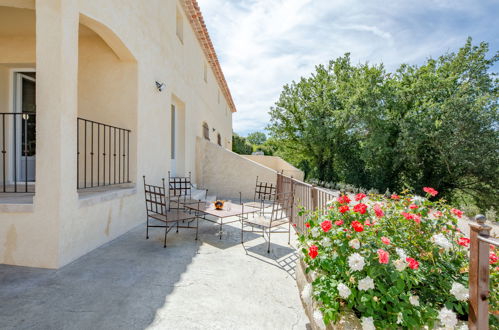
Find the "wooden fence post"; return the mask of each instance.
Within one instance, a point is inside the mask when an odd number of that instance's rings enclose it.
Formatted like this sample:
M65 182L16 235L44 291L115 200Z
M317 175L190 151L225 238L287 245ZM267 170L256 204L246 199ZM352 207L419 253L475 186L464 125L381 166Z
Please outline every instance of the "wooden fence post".
M291 192L293 196L293 200L291 206L291 223L294 223L295 214L294 216L295 206L294 208L295 204L294 183L293 177L291 175L290 184L290 192Z
M479 240L479 236L489 238L491 227L485 224L486 218L482 214L475 217L476 224L470 224L470 253L469 276L469 306L468 327L473 330L476 329L480 330L484 329L488 329L488 306L489 284L489 244Z
M313 211L316 211L318 207L318 191L316 187L317 186L313 184L311 190L312 208Z

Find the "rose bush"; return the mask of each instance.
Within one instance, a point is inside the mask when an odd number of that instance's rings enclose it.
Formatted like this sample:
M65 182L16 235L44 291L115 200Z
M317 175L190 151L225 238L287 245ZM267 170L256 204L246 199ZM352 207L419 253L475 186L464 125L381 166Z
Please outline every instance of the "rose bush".
M458 319L467 319L468 309L468 285L469 241L457 227L457 219L463 215L461 211L450 207L442 200L434 201L430 200L439 193L431 188L425 187L426 198L407 194L393 195L389 198L378 195L370 195L368 199L363 193L351 198L345 195L328 203L327 209L308 215L305 232L299 236L307 272L312 272L314 280L308 293L316 304L325 324L338 321L341 309L348 307L360 317L365 328L375 327L385 329L402 327L411 328L440 325L451 328L456 325ZM498 263L495 253L491 252L491 278L496 277Z

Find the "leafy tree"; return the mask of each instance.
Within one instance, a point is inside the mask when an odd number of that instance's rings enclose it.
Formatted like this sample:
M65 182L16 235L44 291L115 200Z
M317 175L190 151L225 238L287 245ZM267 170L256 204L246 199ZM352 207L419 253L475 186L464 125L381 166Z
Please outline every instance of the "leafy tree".
M235 133L233 133L232 140L232 148L233 152L240 154L244 154L247 155L252 153L253 149L252 145L247 142L246 138L242 137Z
M383 65L351 64L349 54L331 61L326 65L318 65L312 75L285 86L276 105L270 110L271 120L268 129L272 138L279 146L278 154L305 171L307 176L324 181L335 181L380 190L399 191L407 187L419 190L424 186L432 186L441 192L440 196L451 198L466 195L485 208L495 204L499 177L499 139L498 110L499 80L489 69L499 60L499 52L488 59L488 43L475 44L469 39L457 53L446 54L436 59L429 59L421 66L402 65L395 73L387 73Z
M267 139L265 133L256 131L258 132L256 132L250 133L246 138L246 140L250 143L254 145L263 145Z

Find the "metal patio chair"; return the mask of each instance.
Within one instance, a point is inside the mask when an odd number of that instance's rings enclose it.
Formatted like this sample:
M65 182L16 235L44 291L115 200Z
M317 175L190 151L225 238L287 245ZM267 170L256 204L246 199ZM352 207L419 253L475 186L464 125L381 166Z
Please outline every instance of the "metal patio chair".
M168 192L169 210L178 208L183 209L182 204L195 204L200 201L192 198L192 191L193 185L191 179L191 172L189 172L189 176L185 177L179 177L171 176L170 170L168 173ZM208 189L201 189L205 191L205 200L207 197Z
M270 212L265 212L257 213L246 218L241 218L241 243L244 243L243 233L245 232L262 233L264 237L266 233L268 237L267 253L270 253L271 234L276 233L288 233L288 244L290 244L291 222L291 215L293 203L293 192L275 193L272 198L271 205L268 207ZM287 224L287 230L282 230L281 226ZM253 230L245 230L245 227L251 227ZM255 227L261 230L254 230Z
M272 205L272 201L276 192L276 185L267 182L259 181L259 177L257 175L256 181L253 201L245 203L243 205L258 208L262 213Z
M162 179L162 186L158 186L146 184L145 176L143 176L147 218L146 227L146 239L149 239L149 228L165 228L164 245L166 249L166 244L167 234L171 229L176 228L176 232L178 233L179 228L187 228L196 230L196 241L198 238L198 226L199 220L195 214L187 212L183 209L179 207L170 211L166 195L165 179ZM163 223L163 225L150 225L150 221L153 221ZM192 222L194 226L190 226Z

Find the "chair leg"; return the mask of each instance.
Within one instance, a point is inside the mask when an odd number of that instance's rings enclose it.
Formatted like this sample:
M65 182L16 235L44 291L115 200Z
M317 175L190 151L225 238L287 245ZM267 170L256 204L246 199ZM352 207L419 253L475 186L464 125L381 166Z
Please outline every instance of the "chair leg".
M290 236L291 228L290 230L291 226L291 224L292 223L288 222L288 245L290 245Z
M149 239L148 233L149 225L149 217L147 217L146 224L146 239Z
M178 235L179 229L179 223L177 220L177 225L176 232Z
M198 240L198 230L199 222L199 218L196 218L196 235L195 240Z
M242 218L241 221L241 244L243 243L243 239L244 227L244 223Z
M166 223L165 225L165 229L164 244L164 248L166 248L166 242L168 229L168 225Z
M268 246L267 253L270 253L270 240L271 232L271 228L269 228L268 231Z
M221 241L222 237L223 221L223 218L220 218L220 229L219 238Z

